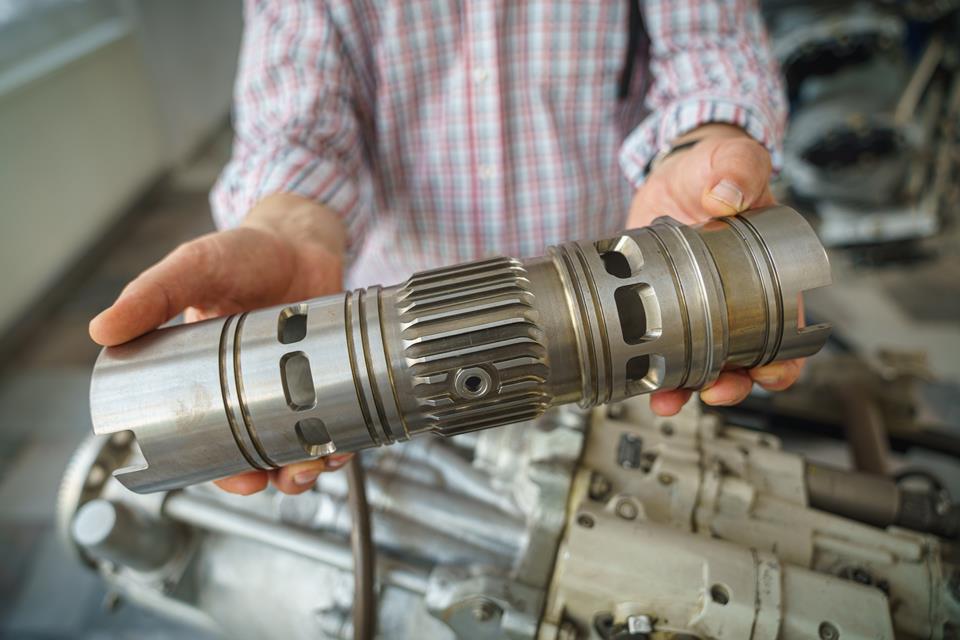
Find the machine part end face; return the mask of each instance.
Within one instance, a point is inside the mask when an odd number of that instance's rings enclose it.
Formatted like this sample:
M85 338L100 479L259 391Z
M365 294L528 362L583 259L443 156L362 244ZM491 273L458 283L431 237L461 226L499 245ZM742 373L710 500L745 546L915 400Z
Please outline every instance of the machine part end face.
M831 285L832 277L829 259L824 248L812 226L801 214L791 208L779 206L740 215L757 229L767 241L773 265L778 273L784 302L784 316L783 337L775 359L780 360L813 355L821 349L830 335L831 326L828 322L801 327L799 320L802 316L802 297L804 293Z
M232 321L231 317L159 329L128 343L103 349L98 357L91 380L90 403L93 428L95 434L134 439L131 456L126 465L114 472L114 477L130 490L140 493L174 489L256 468L242 454L238 447L225 411L225 401L221 383L221 341Z
M813 355L821 349L830 335L831 326L828 322L801 327L802 299L803 293L832 285L831 268L827 254L815 231L804 217L792 208L781 206L774 206L741 213L736 217L745 223L762 241L766 262L779 290L782 307L782 331L779 344L771 360L785 360Z

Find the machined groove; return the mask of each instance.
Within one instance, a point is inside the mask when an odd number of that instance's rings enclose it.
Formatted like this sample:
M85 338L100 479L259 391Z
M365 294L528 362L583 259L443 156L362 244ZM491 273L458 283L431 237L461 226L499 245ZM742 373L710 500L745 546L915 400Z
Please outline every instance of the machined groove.
M603 404L609 401L612 395L613 377L613 370L609 336L606 323L601 320L598 324L600 333L602 352L606 367L606 382L604 395L598 397L598 403ZM600 304L600 299L597 286L586 258L579 244L574 245L577 257L586 276L587 282L595 308L596 317L603 319L603 313Z
M359 409L372 442L379 446L382 442L379 434L374 427L369 408L367 404L357 364L357 357L354 336L354 319L353 300L354 294L348 292L344 297L345 301L344 307L346 339L351 371Z
M693 355L692 350L692 331L689 319L689 308L686 301L686 296L681 279L665 243L655 228L650 227L651 236L657 244L663 256L675 288L682 322L684 341L684 365L681 380L676 386L681 388L686 384L691 372Z
M466 306L476 300L481 300L493 294L500 292L508 294L515 294L516 290L511 283L497 283L460 289L453 289L442 293L419 299L406 298L403 305L399 307L401 312L408 310L412 304L416 304L425 310L434 306L440 307L451 306Z
M565 272L562 277L565 281L565 292L572 292L578 315L577 321L574 325L578 339L582 340L584 349L581 350L581 356L585 356L587 361L583 373L587 374L587 379L582 381L582 387L585 392L581 401L581 406L586 407L595 406L599 397L599 386L597 357L591 328L590 317L581 289L578 285L579 281L572 261L564 247L556 248L556 253L559 257Z
M706 330L704 334L704 347L702 351L706 357L706 362L698 379L694 381L689 380L694 373L692 365L693 350L692 346L693 332L691 326L688 341L689 366L687 377L684 381L684 385L700 386L705 383L707 377L714 368L712 360L714 351L714 338L710 329L713 325L711 315L711 304L701 304L703 325ZM672 226L666 227L675 237L683 249L684 254L692 264L696 264L697 261L690 246L690 241L684 235L678 226ZM691 279L694 280L697 294L696 298L702 301L708 300L710 295L706 289L702 273L698 270ZM686 285L681 281L681 291L684 295L686 305ZM687 305L688 313L684 316L689 318L689 305ZM671 263L675 263L675 259L671 259Z
M756 365L768 363L779 352L783 337L783 329L784 317L782 289L777 271L769 267L774 264L769 248L756 228L752 225L748 219L744 218L739 220L753 234L756 243L759 244L765 260L765 266L774 290L773 295L775 306L773 325L780 327L780 331L775 332L773 336L773 344L769 347L765 342L765 347L759 356ZM772 325L768 319L767 326Z
M409 343L414 344L425 342L429 340L443 340L466 334L471 332L524 323L533 324L525 318L512 316L488 318L492 312L502 309L511 312L516 305L529 306L526 302L517 298L509 300L501 300L487 305L482 308L462 309L451 311L441 316L430 316L413 320L405 329L402 335ZM428 328L437 329L430 333L428 338L413 336L411 334L419 333ZM471 318L476 318L480 321L475 324L469 323ZM451 327L445 330L447 326Z
M241 339L243 327L248 314L244 313L237 318L234 339L233 361L237 392L238 402L245 427L256 451L264 461L272 467L280 466L266 453L265 448L259 438L248 408L245 395L241 362Z
M392 396L397 407L402 406L398 391L397 382L394 375L394 367L390 365L393 361L388 339L383 341L384 354L387 364L387 374ZM380 324L380 330L381 336L387 335L386 328L384 325L384 302L382 293L378 292L377 301L378 320ZM400 426L403 431L403 438L410 438L410 430L403 412L399 411L399 418Z
M237 316L230 316L225 320L221 332L219 348L219 368L221 388L221 394L226 418L239 450L244 459L255 469L268 470L268 466L261 465L248 451L243 441L240 430L247 428L239 424L230 399L230 382L228 378L227 345L229 334L233 324L237 320Z
M360 318L360 332L365 364L373 402L385 441L388 445L396 440L393 434L386 416L377 381L376 369L372 360L371 346L368 334L366 311L367 311L366 300L369 290L359 290L357 294L358 302L358 314Z

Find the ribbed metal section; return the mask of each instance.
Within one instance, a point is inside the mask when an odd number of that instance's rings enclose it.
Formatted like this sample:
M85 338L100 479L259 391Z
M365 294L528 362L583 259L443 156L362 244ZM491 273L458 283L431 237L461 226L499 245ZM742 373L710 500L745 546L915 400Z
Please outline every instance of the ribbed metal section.
M413 275L403 286L397 299L405 357L412 376L413 391L426 422L447 435L529 419L541 414L551 402L546 383L548 376L547 350L526 272L521 263L510 258L497 258L476 263L445 268Z

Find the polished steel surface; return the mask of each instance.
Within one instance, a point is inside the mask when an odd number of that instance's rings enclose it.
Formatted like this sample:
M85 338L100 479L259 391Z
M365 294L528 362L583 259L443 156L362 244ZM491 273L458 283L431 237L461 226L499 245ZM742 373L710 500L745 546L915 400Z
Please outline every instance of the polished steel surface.
M613 238L570 243L549 249L547 256L523 260L502 257L417 274L398 286L370 288L204 322L158 330L133 342L104 350L95 367L91 391L92 423L97 434L133 431L144 460L116 473L126 487L142 492L170 489L255 468L267 469L324 455L390 444L427 431L449 435L531 419L553 405L576 402L585 408L660 389L699 388L716 379L721 370L813 354L822 346L829 330L824 324L803 328L798 323L801 293L831 283L826 254L808 223L791 208L773 207L687 227L666 218Z

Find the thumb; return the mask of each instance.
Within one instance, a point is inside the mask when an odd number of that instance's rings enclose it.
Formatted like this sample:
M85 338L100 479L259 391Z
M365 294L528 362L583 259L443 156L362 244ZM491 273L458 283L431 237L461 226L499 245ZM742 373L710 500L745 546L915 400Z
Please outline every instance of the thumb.
M714 217L732 215L759 206L771 204L772 199L769 192L769 182L772 170L770 154L764 147L754 140L744 137L720 139L709 155L709 166L706 183L701 198L701 205L704 211Z

